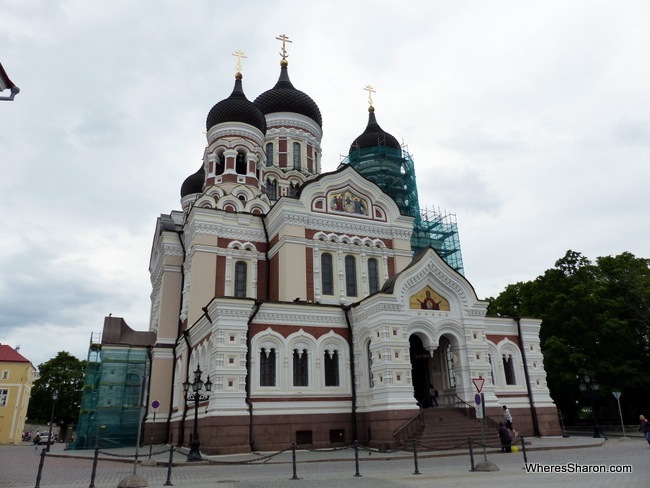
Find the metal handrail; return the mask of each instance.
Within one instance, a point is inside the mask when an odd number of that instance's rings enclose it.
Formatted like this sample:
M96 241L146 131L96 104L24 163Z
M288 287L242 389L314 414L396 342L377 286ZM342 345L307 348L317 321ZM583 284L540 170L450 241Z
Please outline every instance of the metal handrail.
M476 418L476 412L475 407L456 395L456 404L461 404L459 408L463 408L464 412L467 417L473 416L473 418ZM495 428L499 428L498 421L497 421L491 417L485 415L485 420L491 425Z
M424 426L424 422L423 418L424 410L420 409L418 413L406 422L405 424L392 434L394 438L401 442L406 439L411 438L414 432L420 429Z

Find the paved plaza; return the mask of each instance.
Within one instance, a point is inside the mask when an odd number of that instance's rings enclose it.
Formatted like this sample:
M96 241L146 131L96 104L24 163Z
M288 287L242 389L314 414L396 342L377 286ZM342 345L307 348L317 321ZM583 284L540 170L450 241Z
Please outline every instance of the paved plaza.
M501 488L534 486L539 488L571 484L572 488L583 487L648 487L650 483L650 448L643 438L637 437L622 441L617 438L606 440L587 437L528 439L527 460L537 466L559 466L551 469L585 470L587 465L632 465L632 472L621 474L589 473L529 473L525 470L522 452L507 454L488 449L486 458L498 466L498 472L470 472L470 454L465 450L418 454L418 475L414 475L415 465L413 454L408 452L383 453L360 450L358 463L360 476L356 476L354 449L330 451L296 451L296 474L299 479L293 479L292 451L269 457L267 453L209 457L210 461L202 463L188 463L180 452L175 453L170 481L177 487L269 488L282 487L367 487L378 488L401 487L497 487ZM67 451L59 443L45 457L40 488L89 487L91 478L94 451ZM27 444L16 446L0 446L0 487L35 487L41 450ZM134 473L133 448L101 451L95 478L95 488L117 487L119 482ZM137 474L143 476L150 486L163 486L168 478L168 446L153 446L155 466L137 465ZM474 452L475 464L485 460L482 448ZM139 452L146 458L150 449L146 447Z

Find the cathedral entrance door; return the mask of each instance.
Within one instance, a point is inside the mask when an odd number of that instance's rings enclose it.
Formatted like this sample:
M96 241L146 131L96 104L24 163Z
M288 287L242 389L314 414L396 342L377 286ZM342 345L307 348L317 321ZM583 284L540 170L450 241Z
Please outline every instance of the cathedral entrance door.
M412 381L414 392L414 397L423 408L429 407L429 402L430 368L429 364L430 360L430 356L424 347L421 339L415 335L411 335L409 339L410 345L410 355L412 370Z

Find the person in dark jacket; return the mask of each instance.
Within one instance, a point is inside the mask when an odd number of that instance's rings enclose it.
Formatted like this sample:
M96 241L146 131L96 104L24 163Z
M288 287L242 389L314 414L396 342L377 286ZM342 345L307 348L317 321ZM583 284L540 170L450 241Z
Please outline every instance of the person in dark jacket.
M498 433L500 439L502 452L512 452L511 448L512 440L509 430L503 422L499 422Z
M639 419L640 421L640 425L638 431L642 432L649 445L650 445L650 422L644 415L640 415Z

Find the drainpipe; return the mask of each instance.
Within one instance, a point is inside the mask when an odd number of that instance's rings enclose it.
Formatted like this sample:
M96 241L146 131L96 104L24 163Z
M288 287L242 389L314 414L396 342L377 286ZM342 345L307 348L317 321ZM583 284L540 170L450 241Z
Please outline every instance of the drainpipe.
M253 310L247 322L246 341L247 346L246 359L246 378L245 382L246 388L246 395L245 400L248 408L249 416L249 445L252 451L254 450L253 429L253 406L250 399L251 393L251 387L250 380L251 370L250 366L251 360L251 335L250 331L251 325L261 306L262 301L258 300L255 300Z
M187 346L188 350L186 365L186 381L189 381L189 376L190 362L193 349L189 342L189 331L185 330L182 334ZM181 423L179 427L179 438L177 442L177 446L182 446L184 437L184 426L188 410L187 401L184 400L184 405L183 414L181 419Z
M522 357L527 389L527 393L531 407L531 412L533 424L534 436L540 437L539 422L537 415L536 408L534 404L530 381L529 373L526 355L526 349L523 338L521 328L520 317L517 316L512 318L516 321L517 327L517 331L521 348Z
M351 305L343 305L342 308L344 312L347 325L349 332L349 337L348 341L350 354L351 392L352 390L352 407L351 416L353 432L353 440L358 440L356 403L357 397L355 378L355 361L353 337L353 331L349 315L351 309Z
M166 424L166 438L171 444L171 419L173 411L173 404L175 384L175 376L176 370L175 366L176 362L176 354L178 342L182 333L182 327L183 325L179 315L177 330L177 338L172 349L173 359L171 366L171 384L169 400L169 411ZM183 300L183 293L185 278L184 269L184 265L186 258L186 251L182 236L182 231L176 231L182 250L182 264L180 269L181 273L181 293L179 299L179 311L182 310Z

